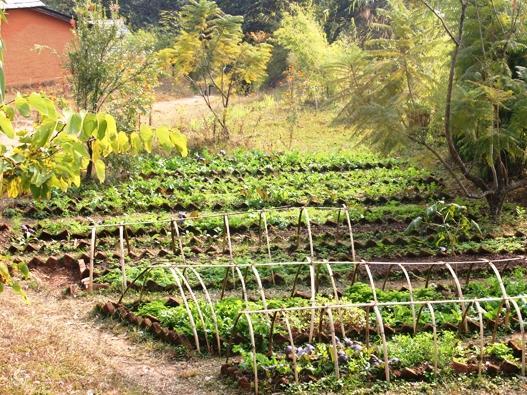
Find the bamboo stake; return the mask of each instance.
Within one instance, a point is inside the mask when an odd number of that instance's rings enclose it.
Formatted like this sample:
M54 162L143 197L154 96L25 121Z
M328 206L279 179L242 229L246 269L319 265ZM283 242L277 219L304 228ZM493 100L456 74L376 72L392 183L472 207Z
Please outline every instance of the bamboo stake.
M241 283L242 289L242 293L245 304L248 305L248 296L246 287L245 283L244 278L238 266L236 264L235 266L235 270L238 276Z
M254 265L251 265L251 269L255 277L260 294L262 302L264 309L267 309L267 304L265 294L265 292L262 285L261 278L258 271Z
M197 279L204 292L206 301L209 307L213 321L215 329L216 340L217 344L218 352L219 356L221 356L221 345L219 329L216 312L209 293L207 288L200 274L192 267L190 269Z
M525 376L526 370L526 346L525 331L524 322L521 311L516 301L512 299L510 299L510 301L514 308L517 314L520 325L521 338L522 344L522 353L521 372L522 376Z
M172 220L170 223L171 233L171 246L172 252L175 256L176 254L176 244L175 225L175 221Z
M95 253L96 233L96 227L94 226L91 233L90 252L89 273L89 282L88 289L90 293L93 292L94 270Z
M268 226L266 212L262 210L261 213L262 219L263 221L266 244L268 256L270 262L272 261L272 257L270 243L270 239L268 230ZM273 285L276 285L275 280L275 274L273 268L271 268L271 272L272 282Z
M224 218L224 223L227 240L228 249L230 262L233 263L233 252L232 245L231 236L230 232L229 219L227 215L225 215ZM231 271L233 279L233 284L235 288L236 286L236 279L234 271L234 266Z
M298 280L302 266L299 266L296 272L295 277L294 279L291 293L291 297L293 297L296 291L296 288Z
M377 305L374 305L373 307L375 314L382 343L384 359L385 371L385 377L387 382L390 383L390 372L388 355L388 351L382 316L379 309Z
M504 321L504 326L508 326L509 322L510 310L510 306L508 298L508 296L504 283L500 273L496 266L491 262L488 260L484 260L492 269L498 281L502 295L504 298L504 300L506 308L506 313Z
M271 318L271 322L270 326L268 344L269 342L268 353L271 354L272 354L273 350L273 345L274 341L273 337L274 333L274 327L278 312L274 312Z
M224 277L222 283L222 288L220 298L220 300L223 300L225 293L228 279L229 271L229 266L226 266L225 268L225 272Z
M204 334L205 341L208 352L211 353L211 347L208 339L207 332L207 328L203 314L201 308L195 295L185 275L182 274L180 270L174 269L181 278L186 288L191 296L191 298L195 305L198 313L198 317L202 326Z
M388 269L383 282L381 290L382 289L384 291L389 277L391 273L392 267L391 263L388 267Z
M430 265L427 271L426 277L425 284L424 288L428 288L430 279L431 277L432 267L433 269L434 265Z
M232 262L233 258L233 253L231 237L229 222L228 216L226 214L224 217L224 222L227 240L228 249L230 261L231 260Z
M309 245L310 249L310 255L311 259L314 259L314 247L312 234L311 225L309 214L307 209L304 210L307 228Z
M351 221L351 217L350 216L348 207L344 204L343 207L345 214L349 232L352 257L353 262L357 261L356 260L356 256L354 243L354 239Z
M438 367L439 359L439 353L440 351L438 345L437 327L436 322L434 309L431 303L428 303L427 306L430 312L431 316L433 334L434 354L434 371L436 375L439 373Z
M119 228L119 257L121 269L122 277L122 281L123 293L125 289L126 291L127 285L127 279L125 262L124 243L124 226L121 225Z
M181 256L184 263L186 262L186 260L183 245L182 237L180 233L179 227L177 223L177 221L173 220L172 223L174 227L175 234L177 238L179 246Z
M335 301L339 301L338 289L337 288L332 269L330 265L326 261L326 268L328 272L333 290ZM344 325L343 321L342 310L340 309L338 310L339 314L341 330L342 337L346 337L346 334Z
M297 361L296 346L295 346L292 332L290 324L287 313L284 310L282 313L286 326L292 349L293 369L295 381L298 384L299 381L298 376Z
M358 276L358 272L360 267L360 263L355 262L354 264L354 268L351 281L351 286L353 286Z
M337 211L336 229L335 236L335 241L338 242L340 238L340 228L341 216L342 208L338 208Z
M478 313L478 316L480 328L480 357L478 365L478 376L481 376L483 370L484 358L484 333L483 320L482 309L478 301L475 302L476 309Z
M457 291L459 299L463 300L464 299L462 289L457 275L449 263L445 263L445 265L449 271L450 272L455 284ZM468 327L467 322L465 317L462 322L463 327L465 332L469 331L468 330ZM464 311L465 309L465 303L461 301L460 306L461 304L461 310Z
M409 291L409 295L411 306L412 315L413 321L413 326L414 334L416 333L417 329L417 323L415 307L414 300L413 289L412 284L407 271L403 265L402 264L398 264L404 275L405 276Z
M187 314L189 318L189 322L190 322L193 333L197 351L201 353L200 347L200 343L198 334L194 318L190 308L184 291L180 280L178 275L174 268L170 268L171 272L174 279L179 289L181 297L182 297Z
M126 225L122 225L124 226L124 233L127 249L128 255L132 254L131 253L131 247L129 238L128 227Z
M253 327L252 319L250 315L251 314L245 313L245 316L247 320L249 332L251 343L253 362L253 370L254 378L255 394L257 395L259 394L258 371L256 353L256 345Z
M365 309L366 318L365 333L365 344L368 349L370 344L369 338L370 340L370 306L367 306Z
M465 286L468 286L470 281L471 274L474 264L474 262L471 262L468 269L466 278L465 282Z
M262 211L260 211L259 214L258 231L258 249L262 248L261 247L262 241Z
M297 229L297 244L296 246L297 250L299 249L300 245L300 232L302 217L304 211L304 207L301 207L299 210L298 222Z
M338 353L335 333L335 329L334 324L332 311L331 307L326 307L326 311L328 316L329 324L331 335L332 347L334 355L334 364L335 374L337 379L340 379L340 373L338 357Z
M373 301L377 303L378 302L377 295L376 291L375 284L371 271L368 264L364 264L363 266L365 267L369 281L371 290L372 290Z
M323 311L321 311L319 315L319 321L317 334L318 342L321 342L322 340L323 323L324 317Z
M314 306L316 305L316 296L315 275L315 269L311 260L308 261L312 264L309 267L310 272L311 288L311 305ZM311 312L310 326L309 337L309 342L311 343L313 338L314 332L315 311L314 308Z

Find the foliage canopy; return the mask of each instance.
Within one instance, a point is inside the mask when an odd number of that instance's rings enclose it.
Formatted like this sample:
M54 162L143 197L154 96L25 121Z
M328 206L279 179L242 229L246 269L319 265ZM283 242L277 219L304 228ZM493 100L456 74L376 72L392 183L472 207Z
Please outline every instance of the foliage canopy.
M271 55L271 47L264 43L252 44L243 40L242 24L244 18L225 14L214 1L207 0L191 0L182 9L180 13L180 22L181 30L173 47L162 51L162 56L173 68L176 75L185 77L200 94L213 114L216 122L220 125L223 137L229 137L228 116L228 111L232 95L262 81L266 76L266 67ZM220 95L222 111L215 110L211 98L213 88Z

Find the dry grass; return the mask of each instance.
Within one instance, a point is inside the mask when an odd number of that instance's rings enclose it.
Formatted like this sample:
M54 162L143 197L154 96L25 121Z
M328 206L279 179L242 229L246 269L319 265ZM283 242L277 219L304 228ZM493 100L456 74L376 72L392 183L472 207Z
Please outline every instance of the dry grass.
M64 298L55 291L44 289L29 291L30 305L26 305L19 297L8 291L1 294L2 307L0 315L0 394L209 394L234 392L222 385L219 379L219 371L222 361L217 358L182 360L176 358L175 350L169 346L160 346L138 330L132 332L115 321L98 319L92 312L96 300L88 297Z
M283 105L278 93L236 97L230 111L230 126L231 136L230 141L225 144L218 144L216 148L235 149L233 148L257 149L269 152L278 151L325 152L330 151L349 150L357 140L352 129L342 126L333 125L333 121L337 114L337 109L332 106L317 109L305 106L299 113L295 122L291 119L291 110ZM194 147L210 146L213 138L212 118L201 97L197 96L188 98L158 101L153 107L152 122L154 126L165 125L178 128L186 134L189 140L189 144Z

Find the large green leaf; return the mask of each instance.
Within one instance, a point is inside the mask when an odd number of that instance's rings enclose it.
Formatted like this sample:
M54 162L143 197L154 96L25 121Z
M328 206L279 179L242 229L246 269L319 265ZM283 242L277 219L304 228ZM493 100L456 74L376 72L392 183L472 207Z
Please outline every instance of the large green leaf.
M141 151L143 146L142 141L138 133L137 132L133 132L130 136L130 142L132 151L136 154L137 154Z
M55 119L57 118L57 113L56 108L54 104L51 100L40 95L36 93L31 93L27 99L29 104L43 116L48 118Z
M188 155L187 140L186 136L181 133L177 130L172 130L170 136L171 140L173 144L178 150L183 157L189 156Z
M117 136L117 127L115 119L110 115L108 114L104 114L104 118L106 122L107 125L106 130L106 136L112 140L114 140Z
M15 105L18 111L21 115L25 117L29 117L31 113L31 109L29 104L27 100L22 96L18 93L15 99Z
M82 129L81 139L85 141L92 137L95 131L97 130L98 126L98 122L97 118L94 114L88 113L84 118Z
M47 144L56 126L56 121L47 121L38 127L33 137L32 143L35 147L40 148Z
M105 180L105 171L106 167L103 161L99 159L97 160L96 160L94 164L96 176L100 182L104 182Z
M97 133L97 138L101 140L105 137L108 125L106 119L99 120Z
M140 136L144 144L144 148L148 153L152 152L152 145L153 133L151 128L147 125L141 125L140 132Z
M166 127L159 127L155 132L158 142L162 147L166 148L170 148L174 147L170 137L170 130Z
M0 111L0 129L6 136L10 138L14 138L15 136L15 132L13 126L11 122L6 116L4 112Z
M68 133L73 134L78 134L81 130L82 124L82 120L83 122L81 115L77 113L72 113L68 121L66 129Z
M122 153L128 151L129 147L129 142L127 134L123 132L119 132L117 138L117 152Z

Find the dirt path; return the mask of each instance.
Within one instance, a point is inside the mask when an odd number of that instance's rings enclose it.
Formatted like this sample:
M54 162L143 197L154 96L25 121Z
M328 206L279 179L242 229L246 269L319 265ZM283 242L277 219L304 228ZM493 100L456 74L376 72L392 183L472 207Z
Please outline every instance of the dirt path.
M94 299L83 297L77 298L63 297L55 290L40 286L38 290L29 291L30 305L26 305L19 297L7 291L0 295L0 394L219 394L233 394L237 392L227 386L219 379L219 370L223 359L215 358L184 360L178 357L175 349L150 340L137 330L133 331L114 321L101 319L93 314Z
M190 124L193 121L199 121L209 117L210 113L201 96L194 96L190 97L166 100L156 102L153 106L152 117L153 126L159 126L166 125L170 126ZM212 98L213 103L217 102L217 98Z

